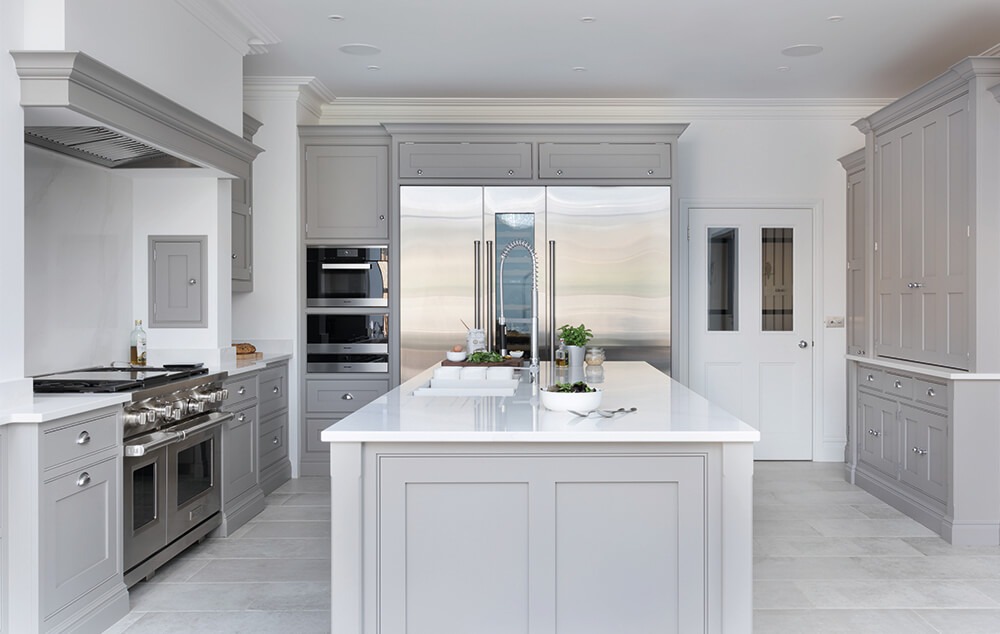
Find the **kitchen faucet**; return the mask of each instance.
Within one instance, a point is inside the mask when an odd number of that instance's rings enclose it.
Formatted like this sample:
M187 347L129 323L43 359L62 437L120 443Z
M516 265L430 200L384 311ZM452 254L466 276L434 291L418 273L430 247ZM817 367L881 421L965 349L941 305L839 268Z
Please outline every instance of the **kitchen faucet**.
M529 371L532 382L536 381L539 368L538 327L538 287L537 258L535 252L529 243L523 240L518 239L512 241L504 248L499 257L498 285L499 289L499 313L498 324L500 328L500 355L506 355L506 323L503 296L503 271L506 260L510 252L517 248L523 248L530 254L532 265L531 329L531 356L529 366Z

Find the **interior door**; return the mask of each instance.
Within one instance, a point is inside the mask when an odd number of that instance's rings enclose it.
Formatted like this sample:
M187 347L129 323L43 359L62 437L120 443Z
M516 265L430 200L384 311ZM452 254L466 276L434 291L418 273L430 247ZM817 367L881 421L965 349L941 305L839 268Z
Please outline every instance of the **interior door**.
M808 460L812 458L812 217L808 209L713 209L690 209L690 342L689 377L690 387L761 431L761 440L755 447L755 460Z

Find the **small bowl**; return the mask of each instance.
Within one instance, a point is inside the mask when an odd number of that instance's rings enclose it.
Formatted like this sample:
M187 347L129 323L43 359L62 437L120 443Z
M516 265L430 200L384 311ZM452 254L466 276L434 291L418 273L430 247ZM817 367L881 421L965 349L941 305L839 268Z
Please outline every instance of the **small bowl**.
M564 392L552 392L547 389L540 391L541 404L547 409L554 411L574 411L582 413L588 413L598 408L602 402L603 392L598 388L593 392L578 393Z
M524 351L520 350L515 350L517 351L511 351L509 352L509 356L513 358L518 359L522 358L524 355Z
M464 361L467 357L466 351L457 352L449 350L446 353L447 360L454 362L459 362Z

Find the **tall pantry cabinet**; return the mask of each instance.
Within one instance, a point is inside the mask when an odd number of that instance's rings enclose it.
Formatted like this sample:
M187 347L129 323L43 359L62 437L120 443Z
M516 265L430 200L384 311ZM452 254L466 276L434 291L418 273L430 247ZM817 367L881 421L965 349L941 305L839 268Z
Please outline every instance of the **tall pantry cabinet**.
M867 137L861 166L857 153L841 159L848 179L848 362L850 415L847 466L848 478L958 544L1000 544L1000 425L996 418L996 403L1000 402L1000 235L1000 57L978 57L965 59L941 76L855 124Z

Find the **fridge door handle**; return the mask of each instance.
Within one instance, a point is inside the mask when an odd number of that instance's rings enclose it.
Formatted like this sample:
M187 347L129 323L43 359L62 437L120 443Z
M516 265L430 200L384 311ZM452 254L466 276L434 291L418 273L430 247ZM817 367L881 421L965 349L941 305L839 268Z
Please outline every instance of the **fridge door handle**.
M494 287L494 242L488 240L486 243L486 300L485 304L486 308L486 312L485 316L486 322L484 326L486 338L486 344L487 350L492 351L494 348L495 326L494 303L495 294Z
M548 258L547 290L549 301L549 339L550 359L551 367L555 367L556 335L556 320L555 311L556 303L555 288L556 266L556 241L550 240L548 244L549 251Z
M482 328L482 306L481 251L481 240L476 240L473 245L474 247L474 328L478 329Z

